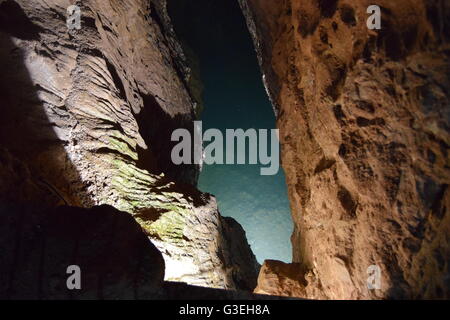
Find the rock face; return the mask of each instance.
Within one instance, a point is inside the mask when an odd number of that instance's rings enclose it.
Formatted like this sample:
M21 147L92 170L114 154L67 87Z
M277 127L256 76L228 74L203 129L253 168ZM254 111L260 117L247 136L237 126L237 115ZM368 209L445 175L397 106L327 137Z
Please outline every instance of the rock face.
M286 264L280 261L272 260L266 260L261 268L258 280L258 284L254 291L255 293L284 296L306 296L304 279L304 275L301 269L302 268L301 264Z
M5 0L0 2L0 64L2 71L0 78L0 97L2 113L0 121L0 200L4 203L28 203L50 208L59 205L86 207L106 204L133 215L170 261L190 257L192 268L166 272L166 279L175 278L200 285L223 288L235 288L240 278L247 279L242 288L252 290L256 282L257 273L252 262L245 267L235 263L240 260L230 249L238 244L239 250L255 260L243 234L229 242L222 233L230 224L221 217L213 198L194 189L199 170L197 165L175 166L170 159L172 130L181 127L192 130L197 104L192 97L188 81L190 70L170 25L165 9L165 1L127 0L94 0L75 2L81 9L81 29L69 28L66 23L67 9L75 1L63 0Z
M298 295L307 296L317 288L327 298L350 299L373 298L450 298L450 196L449 184L450 66L450 2L425 0L396 1L298 0L273 1L239 0L255 42L267 89L275 107L282 146L282 164L286 173L295 229L292 238L294 262L301 265L303 272L313 274L318 281L302 282L307 288ZM381 30L369 30L366 24L368 18L367 9L372 3L381 6ZM376 264L381 270L381 290L368 290L368 268Z
M305 270L303 265L299 263L293 263L289 264L274 260L266 260L261 268L258 279L258 284L254 291L255 293L275 296L298 297L307 297L310 299L324 299L326 298L321 289L316 276L310 271Z
M216 199L210 195L201 193L195 190L195 192L185 190L183 194L189 194L194 204L191 210L183 210L176 215L172 212L163 213L156 222L151 222L147 228L145 218L140 216L136 219L143 225L157 247L163 253L166 264L166 280L184 282L195 285L231 289L235 288L252 291L256 286L256 281L258 274L259 266L254 255L247 244L244 230L234 219L221 217L217 209Z

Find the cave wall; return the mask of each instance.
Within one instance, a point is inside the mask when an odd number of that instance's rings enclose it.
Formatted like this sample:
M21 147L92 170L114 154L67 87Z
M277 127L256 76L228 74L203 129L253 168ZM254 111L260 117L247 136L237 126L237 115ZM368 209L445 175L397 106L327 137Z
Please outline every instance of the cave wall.
M268 93L273 103L282 146L282 165L286 173L295 229L292 237L294 261L302 278L300 291L305 297L346 299L377 298L450 298L450 255L449 178L450 66L449 62L450 18L450 3L446 1L407 0L403 1L295 0L268 1L264 0L239 0L253 37ZM365 11L372 3L381 6L382 30L369 30L366 24L369 14ZM369 290L367 286L367 268L377 264L381 269L381 290ZM260 276L259 292L264 292L264 280ZM262 267L269 274L273 269L270 264ZM282 270L293 270L288 265Z
M122 212L108 205L96 206L88 209L84 208L64 206L44 209L36 206L0 202L0 247L2 251L0 262L0 299L5 300L124 300L161 300L235 300L278 299L277 297L257 295L247 290L229 290L201 287L179 282L164 281L165 265L162 253L150 242L139 224L128 213ZM75 280L76 271L67 267L79 267L79 282ZM74 287L68 288L67 283Z
M80 1L58 0L2 0L0 4L0 96L2 115L0 119L0 200L4 203L25 203L44 208L66 205L81 207L109 205L132 215L164 255L166 262L166 279L186 282L211 287L253 289L256 284L256 261L248 245L243 232L221 217L213 197L195 189L199 166L174 166L170 159L172 129L183 127L192 130L197 104L192 97L188 82L190 69L173 32L163 0L98 0ZM81 8L81 29L69 29L66 24L67 8L74 3ZM223 235L224 230L235 230L231 241ZM240 260L244 256L250 263L243 265ZM237 247L242 256L229 251Z

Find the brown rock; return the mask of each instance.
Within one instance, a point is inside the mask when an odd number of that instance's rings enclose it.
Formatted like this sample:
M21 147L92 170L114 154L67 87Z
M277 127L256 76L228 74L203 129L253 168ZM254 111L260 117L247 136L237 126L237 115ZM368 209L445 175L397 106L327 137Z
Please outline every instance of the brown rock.
M253 293L267 295L305 298L312 299L324 299L326 298L322 292L319 281L315 275L310 271L305 270L303 266L299 263L293 263L289 264L274 260L266 260L261 268L258 279L258 284Z
M287 296L306 297L304 276L301 264L287 264L280 261L270 260L266 260L261 268L258 278L258 284L254 292L260 294Z
M276 110L282 148L282 164L286 173L295 229L292 237L294 261L317 276L319 288L327 298L345 299L380 298L450 298L449 270L450 266L449 213L450 195L448 189L450 178L448 150L450 143L449 127L450 86L449 35L450 7L447 1L377 1L382 10L382 30L370 30L366 27L368 1L295 1L274 1L240 0L254 39L266 85ZM377 264L381 269L381 290L367 290L367 268Z

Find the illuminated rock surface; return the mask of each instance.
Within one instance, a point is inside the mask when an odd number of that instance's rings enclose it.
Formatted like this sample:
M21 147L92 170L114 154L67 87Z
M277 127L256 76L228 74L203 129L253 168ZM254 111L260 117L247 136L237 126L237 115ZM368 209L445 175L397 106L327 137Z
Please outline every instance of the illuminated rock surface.
M73 1L63 0L12 1L8 0L0 3L0 66L3 72L0 78L2 113L0 120L0 144L2 148L0 163L0 198L3 203L24 202L46 207L64 204L82 207L106 204L133 215L169 261L188 262L183 268L168 268L166 279L184 281L210 287L235 288L239 285L242 289L253 290L257 276L255 260L243 233L238 232L231 242L226 242L221 230L233 227L220 216L213 198L194 189L198 173L197 166L176 167L170 160L170 136L174 128L183 127L191 129L197 106L188 83L190 69L174 36L166 14L164 1L125 0L90 0L81 2L81 30L69 30L66 24L66 10ZM245 255L247 265L236 264L241 258L228 250L237 246Z
M322 299L326 298L323 294L321 289L318 285L319 282L316 276L310 271L306 274L301 264L297 263L288 264L274 260L266 260L261 268L258 280L258 284L254 292L260 294L279 296L296 297L307 297L310 299Z
M373 1L318 0L302 1L274 1L240 0L254 38L265 80L277 113L282 147L282 163L286 174L295 228L292 240L294 261L318 278L318 282L312 284L328 298L353 299L359 298L450 297L450 225L449 164L450 86L449 71L450 9L448 1L376 1L382 8L382 29L370 31L366 25L368 7ZM381 269L381 290L367 290L367 267L377 264Z

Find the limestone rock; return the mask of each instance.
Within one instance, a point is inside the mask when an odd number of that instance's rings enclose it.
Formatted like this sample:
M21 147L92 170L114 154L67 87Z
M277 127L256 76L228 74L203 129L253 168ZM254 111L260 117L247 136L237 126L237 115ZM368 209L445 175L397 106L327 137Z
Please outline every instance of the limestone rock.
M267 89L275 108L282 147L282 164L286 174L295 229L292 237L294 262L317 275L320 289L327 298L351 299L378 298L450 298L450 196L448 186L450 179L449 156L450 134L450 62L449 57L450 31L450 3L446 1L396 1L380 0L375 3L381 7L381 30L369 30L366 24L368 18L367 9L373 2L340 0L274 1L239 0L255 42ZM376 264L381 270L381 290L368 290L368 267Z
M188 85L189 69L170 25L163 0L91 0L76 2L81 11L81 29L70 29L66 23L67 9L74 2L67 0L7 0L0 3L0 98L2 113L0 120L0 143L2 150L0 157L0 200L40 205L49 208L60 204L81 207L89 207L106 204L133 215L167 257L191 257L198 274L192 274L190 270L179 270L173 275L167 272L166 277L176 277L201 285L233 289L236 285L232 275L244 269L219 255L236 246L223 242L222 221L214 201L205 207L201 199L209 197L194 189L199 171L198 165L175 166L170 159L172 146L171 133L176 128L186 128L192 131L196 105ZM241 249L251 251L245 238L239 238Z
M245 233L242 228L234 219L221 217L217 207L216 199L210 195L198 192L185 186L184 195L189 194L193 201L194 206L189 210L174 212L162 213L154 223L152 217L144 215L138 217L138 221L145 221L141 224L153 239L153 242L163 254L166 264L166 280L184 282L195 285L231 289L236 288L251 291L255 288L259 268L256 258L247 243ZM148 226L146 218L150 218Z
M285 296L306 297L304 278L301 264L287 264L279 261L271 260L266 260L261 268L258 279L258 284L254 292L256 293L263 294Z
M261 268L258 278L258 284L254 291L255 293L276 296L296 297L314 299L324 299L325 297L318 286L318 281L314 274L312 274L310 270L307 274L300 263L293 263L289 264L274 260L266 260Z
M222 250L221 255L222 256L229 274L238 288L252 291L256 287L258 275L261 266L257 261L255 256L248 246L242 244L246 244L246 235L244 230L240 224L237 221L230 217L221 218L221 232L222 242L228 245L228 250Z

